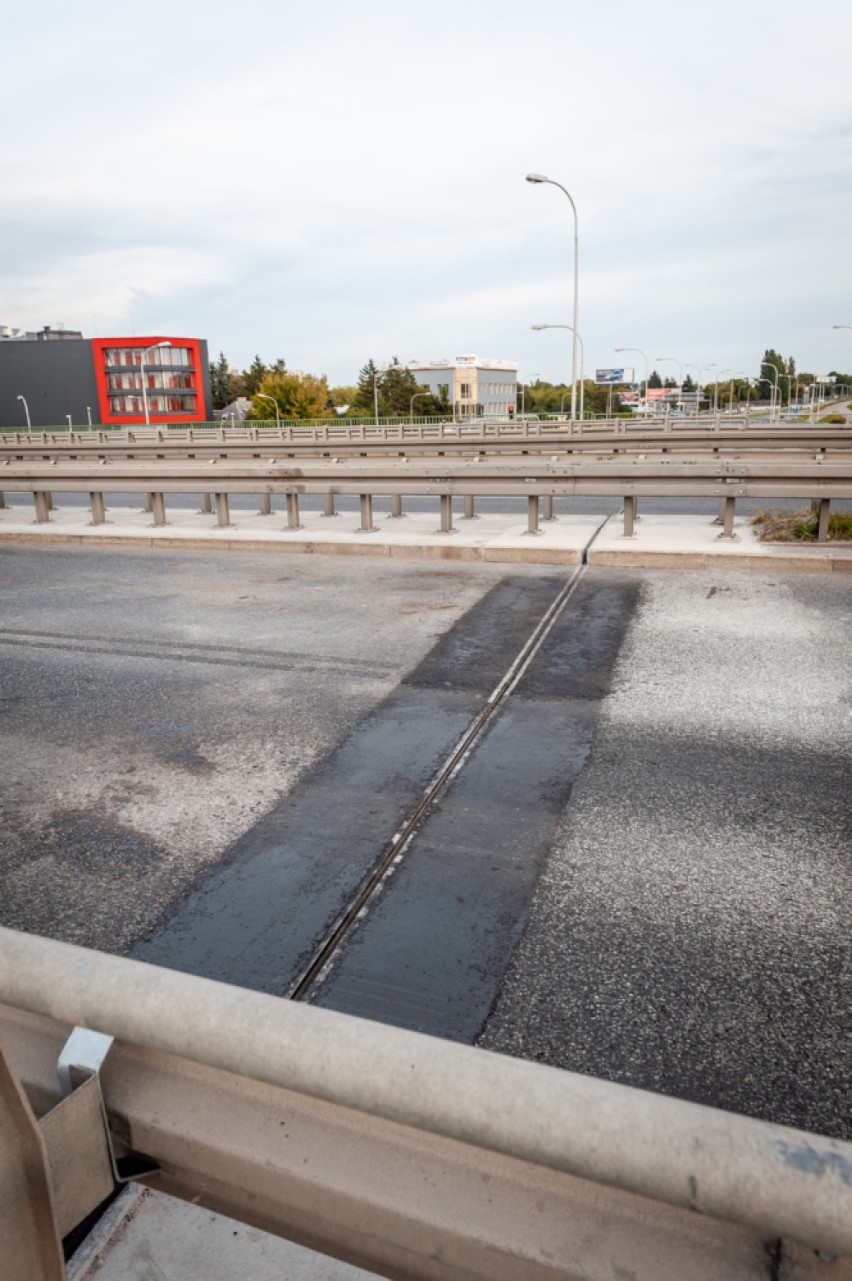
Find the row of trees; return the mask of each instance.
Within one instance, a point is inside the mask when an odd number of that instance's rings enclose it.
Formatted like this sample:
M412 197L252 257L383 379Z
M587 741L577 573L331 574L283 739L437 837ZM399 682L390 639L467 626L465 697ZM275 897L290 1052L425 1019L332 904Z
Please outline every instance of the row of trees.
M278 416L288 419L333 417L337 416L372 417L377 409L379 417L401 417L413 412L419 416L450 416L453 410L445 394L437 397L422 384L418 384L413 374L395 358L389 367L380 370L371 358L360 370L357 384L330 388L324 375L318 376L288 370L285 361L279 358L269 366L257 355L247 371L233 371L221 352L219 358L210 365L213 408L219 411L243 397L253 401L248 419L267 420Z
M289 371L281 357L269 365L256 355L247 371L232 370L222 352L210 367L213 407L219 411L242 397L252 401L249 419L268 420L278 416L288 419L335 417L404 417L412 413L418 416L450 417L453 411L445 393L438 397L417 381L414 375L395 358L389 367L380 370L371 358L360 370L356 384L330 387L326 377ZM795 359L785 358L772 348L766 350L757 378L730 375L702 384L703 403L722 407L747 401L769 401L777 381L782 401L801 400L816 377L809 373L797 374ZM519 387L519 407L527 414L556 414L570 407L570 384L537 380ZM587 379L583 384L585 413L599 415L619 411L618 393ZM653 370L648 377L648 388L677 388L676 381ZM687 373L681 390L686 395L694 394L697 385ZM852 375L831 371L838 384L852 383ZM645 381L638 386L641 396L645 394Z

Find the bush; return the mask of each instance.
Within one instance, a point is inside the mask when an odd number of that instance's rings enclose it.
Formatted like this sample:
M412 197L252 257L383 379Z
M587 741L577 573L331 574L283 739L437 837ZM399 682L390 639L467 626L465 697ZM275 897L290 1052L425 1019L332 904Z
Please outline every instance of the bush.
M834 413L825 416L818 420L822 423L831 424L845 424L846 420L845 415Z
M802 541L815 542L818 534L818 513L810 507L799 512L790 514L782 513L775 510L759 511L753 518L751 523L758 531L759 538L763 541L780 541L785 542ZM829 541L852 541L852 513L830 513L829 519L828 536Z

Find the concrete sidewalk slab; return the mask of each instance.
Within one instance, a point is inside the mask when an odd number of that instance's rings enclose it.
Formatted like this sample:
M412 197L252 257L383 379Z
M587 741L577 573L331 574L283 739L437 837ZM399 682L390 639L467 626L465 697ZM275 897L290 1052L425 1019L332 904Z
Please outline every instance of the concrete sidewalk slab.
M772 570L812 574L852 571L852 543L805 544L760 542L746 516L735 520L735 540L720 539L720 526L707 515L641 513L632 538L623 537L621 516L560 514L555 521L542 521L538 534L530 534L517 513L484 513L471 520L456 514L452 532L440 532L437 513L410 512L399 518L376 513L373 532L360 531L357 514L347 510L330 517L317 512L303 512L301 529L288 529L286 515L279 510L268 516L232 509L230 526L220 528L214 515L174 507L165 526L154 526L151 515L137 507L111 507L105 524L93 526L88 508L60 505L47 523L36 523L29 511L18 505L0 509L0 543L69 544L156 550L212 550L383 557L564 565L580 564L586 548L588 563L603 567L701 569L716 566L740 570Z
M634 536L625 539L621 519L613 518L602 528L588 552L588 563L601 567L704 569L716 567L744 570L777 570L787 572L818 574L834 572L852 572L852 544L761 543L747 517L735 520L733 540L720 537L721 526L706 516L642 514L636 523Z
M516 514L484 513L473 520L456 516L453 532L440 532L437 513L410 513L401 518L375 515L373 532L359 531L357 514L346 512L330 517L314 512L302 512L300 530L288 529L286 514L279 511L267 516L232 510L230 526L218 527L216 516L178 508L169 512L167 526L153 526L151 514L136 508L109 508L106 523L93 526L88 508L62 507L61 500L47 523L37 523L20 505L0 510L0 541L91 544L100 546L182 550L193 548L262 552L382 556L547 564L579 564L586 546L600 525L602 517L565 515L543 524L540 535L531 535Z

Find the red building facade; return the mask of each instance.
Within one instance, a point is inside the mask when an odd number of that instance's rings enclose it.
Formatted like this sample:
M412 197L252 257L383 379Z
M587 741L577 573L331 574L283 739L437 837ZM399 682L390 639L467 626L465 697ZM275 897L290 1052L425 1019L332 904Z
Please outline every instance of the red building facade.
M105 426L119 425L205 422L211 413L206 341L190 338L150 335L146 337L93 339L91 343L97 391L100 423Z

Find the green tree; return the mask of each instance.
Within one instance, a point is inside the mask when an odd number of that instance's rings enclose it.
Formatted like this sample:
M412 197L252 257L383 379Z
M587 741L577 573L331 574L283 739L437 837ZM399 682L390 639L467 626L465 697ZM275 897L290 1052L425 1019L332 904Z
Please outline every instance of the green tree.
M325 376L291 373L285 371L267 372L254 395L248 418L254 420L269 420L275 416L270 400L276 401L280 418L290 420L328 417L331 413L329 388Z
M261 383L268 372L268 368L257 354L253 360L248 370L243 373L244 394L249 397L253 397L260 388ZM281 362L283 370L283 362Z
M359 372L357 393L352 403L351 412L361 416L371 416L374 411L374 380L378 383L378 369L371 357ZM379 408L381 414L381 404Z
M224 353L220 352L218 359L210 364L210 373L212 404L214 409L221 409L230 404L233 398L231 394L232 377L228 363Z
M663 383L659 374L656 370L653 370L650 375L648 381L648 387L651 389L659 389L663 387Z
M773 349L766 349L758 376L759 384L759 396L761 400L770 400L775 394L774 389L777 381L779 387L781 400L789 399L789 387L788 366L783 357ZM777 373L772 373L766 366L771 366ZM793 371L796 365L792 361Z

